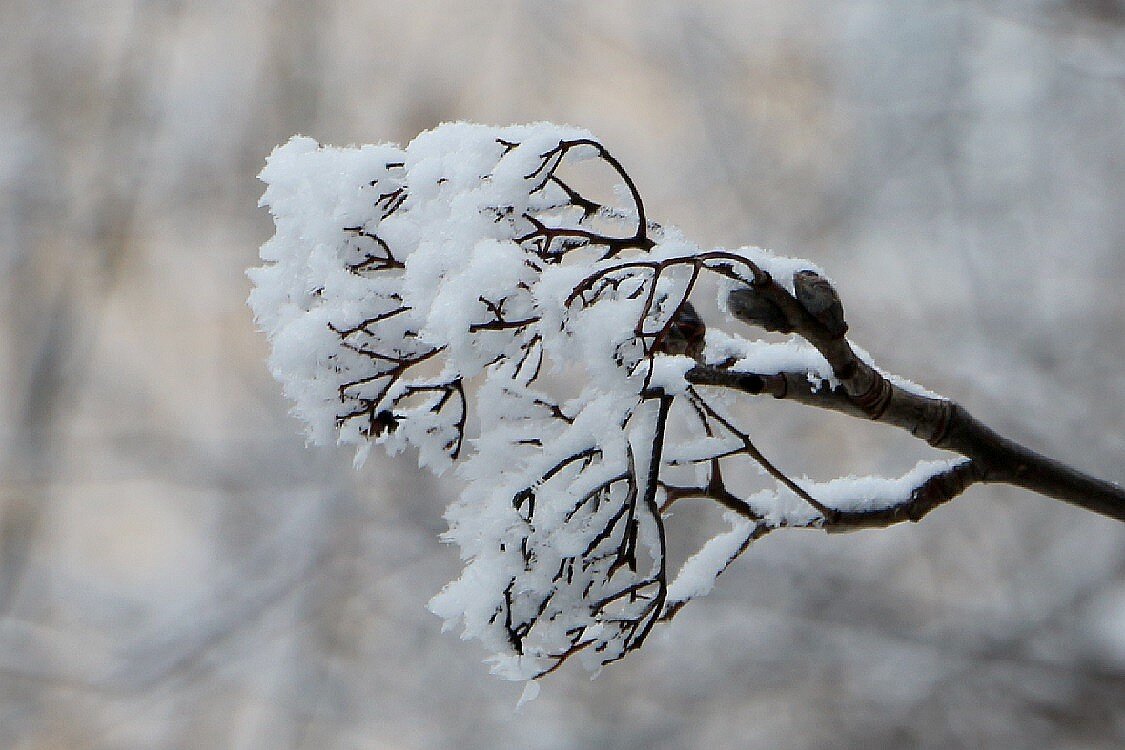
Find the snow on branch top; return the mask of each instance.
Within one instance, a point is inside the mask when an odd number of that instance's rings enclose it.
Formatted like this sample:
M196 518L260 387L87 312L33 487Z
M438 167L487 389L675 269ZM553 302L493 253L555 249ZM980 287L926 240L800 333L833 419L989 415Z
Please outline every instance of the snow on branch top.
M421 134L405 148L389 145L331 149L301 136L274 150L261 174L277 233L260 249L265 265L249 272L254 285L249 303L272 345L269 364L315 444L336 441L357 446L359 459L374 442L394 453L414 447L422 465L441 472L456 460L467 487L448 512L448 539L459 544L467 568L431 602L431 609L492 650L495 672L515 680L539 677L574 655L595 669L639 647L657 620L670 618L686 600L709 591L715 578L766 527L817 523L825 507L769 464L735 422L723 398L692 386L684 375L699 363L764 373L798 370L818 387L832 383L832 370L817 350L798 338L780 344L746 340L705 328L689 299L704 276L720 280L720 308L730 292L775 279L793 292L794 271L821 274L812 264L750 248L704 251L648 219L637 187L618 161L587 131L544 123L503 128L454 122ZM759 462L775 483L747 499L729 498L731 528L686 562L676 580L669 576L664 527L667 505L696 486L714 489L720 462L739 457ZM617 190L604 200L578 184L583 161ZM680 424L676 445L664 446L669 422Z

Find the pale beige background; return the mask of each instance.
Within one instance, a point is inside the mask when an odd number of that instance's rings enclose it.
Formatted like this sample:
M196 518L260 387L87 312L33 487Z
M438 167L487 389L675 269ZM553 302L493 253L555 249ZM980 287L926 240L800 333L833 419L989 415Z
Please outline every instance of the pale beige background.
M955 397L1010 435L1112 480L1125 477L1125 6L1112 0L601 2L3 1L0 15L0 748L36 748L1111 748L1125 743L1125 529L1120 525L1013 489L978 488L916 527L849 535L777 534L749 551L709 598L693 605L640 652L592 681L575 665L546 681L540 700L513 714L519 687L488 678L478 647L444 634L424 604L460 568L454 551L436 540L457 480L419 474L408 459L374 458L356 473L346 452L308 449L263 363L266 347L245 309L246 269L271 231L255 176L270 148L298 131L335 144L404 139L445 119L563 121L593 129L631 170L657 220L678 224L703 245L752 243L811 258L829 270L843 292L855 338L886 367ZM813 475L905 469L921 451L900 436L780 404L751 404L759 440L789 471Z

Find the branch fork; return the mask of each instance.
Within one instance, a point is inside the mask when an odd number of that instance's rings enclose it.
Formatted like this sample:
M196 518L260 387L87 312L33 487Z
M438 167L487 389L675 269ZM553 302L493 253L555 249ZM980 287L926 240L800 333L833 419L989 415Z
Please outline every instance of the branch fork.
M937 448L961 454L967 459L917 485L907 500L873 511L825 512L821 526L828 529L881 527L904 521L916 521L976 483L1008 483L1125 522L1125 491L1119 485L1097 479L999 435L953 401L917 393L892 382L856 353L845 335L848 329L838 294L830 282L816 272L805 270L793 274L793 292L768 276L728 293L728 306L733 316L745 323L776 332L798 334L827 359L838 386L814 388L805 372L755 373L701 363L687 373L687 380L698 386L731 388L751 395L765 394L900 427Z

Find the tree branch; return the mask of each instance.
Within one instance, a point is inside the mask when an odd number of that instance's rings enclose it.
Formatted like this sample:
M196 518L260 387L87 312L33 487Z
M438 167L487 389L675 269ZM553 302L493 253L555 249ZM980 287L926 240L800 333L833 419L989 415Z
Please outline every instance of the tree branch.
M888 380L856 353L844 335L847 329L837 294L826 279L810 271L800 271L793 278L794 293L767 276L731 292L727 300L732 314L741 321L774 331L800 334L826 358L839 384L832 388L826 382L816 389L805 372L759 374L700 364L687 373L687 380L695 385L724 387L755 395L765 394L897 426L937 448L952 451L970 459L961 470L928 488L919 486L908 508L888 509L886 518L866 516L849 520L863 525L884 525L902 520L915 520L934 506L934 500L947 501L974 482L1007 483L1125 522L1125 488L1094 477L1001 436L953 401L912 392ZM825 519L826 524L849 521L843 515Z

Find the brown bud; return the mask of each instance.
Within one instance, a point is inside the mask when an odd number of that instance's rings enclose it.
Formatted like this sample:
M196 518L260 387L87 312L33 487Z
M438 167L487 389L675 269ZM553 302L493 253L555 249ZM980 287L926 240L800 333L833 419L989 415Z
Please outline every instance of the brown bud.
M728 295L727 302L728 308L733 316L747 324L758 326L770 332L789 333L792 329L783 311L772 301L764 297L752 286L732 290Z
M848 327L844 317L843 307L837 292L828 280L811 270L803 270L794 274L793 282L796 299L810 314L826 328L831 336L838 338L844 336Z
M666 353L676 355L685 355L697 360L701 358L705 341L706 325L689 301L685 301L670 321L664 333L661 348Z

